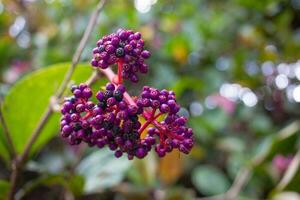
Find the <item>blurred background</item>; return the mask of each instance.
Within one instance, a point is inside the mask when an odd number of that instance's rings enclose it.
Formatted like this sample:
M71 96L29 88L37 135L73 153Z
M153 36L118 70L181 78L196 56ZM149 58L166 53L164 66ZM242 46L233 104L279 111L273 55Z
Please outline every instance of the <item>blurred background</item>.
M154 153L142 160L129 161L125 158L117 159L107 150L80 147L72 148L59 138L58 116L48 128L47 135L34 150L20 179L17 198L22 199L55 199L117 199L165 199L169 200L201 198L225 193L231 186L241 168L250 167L251 175L238 195L238 199L261 199L300 200L300 179L299 160L293 175L283 187L277 186L300 147L299 123L300 109L300 13L300 0L226 0L222 1L214 0L113 0L106 3L99 17L99 23L95 28L82 56L82 62L89 62L92 57L92 50L99 38L116 30L121 27L141 32L147 47L152 53L152 57L147 62L150 66L149 75L141 77L139 84L131 87L130 93L135 94L145 85L174 90L182 107L181 113L189 118L189 126L193 127L196 143L190 155L185 155L174 152L159 160ZM7 114L7 121L13 121L20 116L24 115L30 118L31 114L37 112L37 120L43 112L30 89L16 97L5 97L16 91L15 87L28 83L32 72L54 65L59 69L68 66L88 22L89 17L97 4L97 0L0 0L0 96L14 105L14 110ZM5 143L1 134L0 195L7 191L9 175L9 160ZM14 141L26 140L26 130L21 127L27 123L8 125L12 132ZM44 98L45 106L57 85L50 79L37 82L49 87L49 95ZM41 89L36 98L48 92L36 84L30 87ZM31 106L34 101L37 108ZM34 122L32 126L28 130L35 128ZM21 145L17 151L23 150Z

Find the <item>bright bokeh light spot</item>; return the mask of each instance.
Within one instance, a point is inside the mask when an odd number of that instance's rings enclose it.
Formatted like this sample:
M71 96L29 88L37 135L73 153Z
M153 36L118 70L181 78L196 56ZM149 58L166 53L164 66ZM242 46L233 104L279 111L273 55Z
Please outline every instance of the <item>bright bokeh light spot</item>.
M286 75L282 74L278 75L275 79L275 83L278 89L284 89L288 86L289 82L289 80Z
M221 86L220 91L219 91L222 96L227 98L233 101L234 101L238 100L239 90L240 92L241 86L238 84L232 84L225 83Z
M20 47L24 48L28 48L30 44L30 39L31 41L29 33L27 31L23 31L17 38L17 43Z
M26 22L25 18L21 16L18 16L15 20L15 21L11 27L9 29L9 34L13 37L15 37L24 29Z
M300 85L298 85L298 86L294 88L293 93L293 97L296 102L300 102Z
M146 13L150 11L152 5L153 5L158 1L156 0L135 0L134 3L136 9L141 13Z
M192 116L200 116L203 112L203 107L201 103L199 102L194 101L194 103L193 101L190 105L190 112Z
M255 61L250 61L246 62L246 72L250 75L254 75L258 73L258 66Z
M282 63L277 66L277 70L279 74L283 74L287 76L290 72L290 68L288 64L284 63Z
M296 86L297 85L291 84L293 85L290 85L287 87L285 93L286 91L286 95L288 99L290 102L294 102L293 92Z
M266 76L269 76L273 74L274 72L274 66L273 62L269 61L267 61L262 64L262 69L261 69L263 74Z
M206 97L204 102L205 106L209 109L213 109L217 107L217 103L213 97L214 96L210 96Z
M241 98L244 104L249 107L252 107L256 105L258 101L257 97L252 91L249 91L245 92L242 96L242 98Z
M248 88L244 87L240 89L239 92L238 96L241 101L243 96L243 95L247 93L247 92L251 92L252 91Z
M296 64L295 71L295 75L298 80L300 80L300 63L299 60Z

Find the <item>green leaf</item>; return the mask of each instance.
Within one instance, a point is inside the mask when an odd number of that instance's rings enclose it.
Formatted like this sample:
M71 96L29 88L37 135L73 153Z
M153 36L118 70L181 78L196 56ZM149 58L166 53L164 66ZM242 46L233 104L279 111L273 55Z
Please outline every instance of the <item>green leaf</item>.
M221 171L213 166L207 165L202 165L202 166L195 168L193 172L192 173L192 181L193 183L200 192L206 195L214 195L226 192L229 188L230 184L228 179L227 178Z
M190 76L188 77L183 77L178 80L173 87L173 89L176 94L176 96L181 97L184 93L185 91L190 89L191 90L197 91L197 92L201 93L202 88L203 90L204 83L199 79L195 77L190 77Z
M38 178L31 181L27 182L25 186L23 186L21 190L16 194L17 198L18 199L22 199L24 196L40 186L48 186L59 185L70 191L75 196L80 196L82 193L84 184L84 180L83 177L76 175L71 175L67 174L63 173L65 174L46 174Z
M9 130L12 135L12 139L18 154L22 152L32 133L45 110L49 102L50 97L55 93L60 85L67 70L71 63L64 63L62 64L56 64L36 71L28 75L13 86L5 98L3 105L3 113ZM33 145L31 154L39 149L48 141L58 133L59 127L59 114L57 113L52 115L37 140ZM90 75L92 71L92 68L85 64L80 64L76 69L71 79L77 83L84 82ZM5 156L1 150L0 155Z
M127 170L131 166L131 162L125 157L123 157L116 159L113 153L107 149L102 149L96 151L92 153L84 159L80 163L76 170L78 174L82 175L85 179L85 184L84 191L88 193L93 192L101 188L101 189L111 187L121 182Z
M217 139L217 147L225 152L241 152L245 150L246 145L242 139L241 138L230 136L232 137L224 137Z
M1 156L3 160L7 163L8 163L9 159L9 150L7 145L8 145L5 137L4 136L3 131L1 125L0 127L0 158Z
M141 185L149 187L154 187L156 183L156 166L156 157L155 152L151 151L144 159L138 159L134 161L131 167L131 171L129 169L126 177L136 186L141 186Z
M0 180L0 200L4 200L7 195L7 194L9 191L10 186L9 182L8 182L5 180Z
M273 131L272 128L272 124L269 118L266 116L262 114L256 114L251 123L250 124L250 128L256 132L256 133L261 134L268 134L268 133Z

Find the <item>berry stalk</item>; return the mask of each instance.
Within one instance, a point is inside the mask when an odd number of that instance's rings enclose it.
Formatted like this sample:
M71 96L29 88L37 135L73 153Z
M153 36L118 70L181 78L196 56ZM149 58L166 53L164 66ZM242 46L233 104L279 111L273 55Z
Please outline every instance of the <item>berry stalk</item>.
M110 82L116 86L119 84L117 83L116 83L115 79L116 75L112 70L111 68L103 69L99 68L99 71L105 75L108 79ZM127 92L124 92L124 98L126 102L130 105L136 106L136 103L135 102Z
M118 84L122 84L122 76L123 64L123 60L121 59L119 59L118 64Z
M151 124L154 119L155 121L154 117L156 110L157 109L152 109L152 112L150 118L147 119L143 116L145 115L141 115L147 120L139 130L139 134L143 134L141 133ZM147 112L147 113L149 112L145 111L143 112Z
M83 142L91 146L97 146L101 148L108 146L110 150L114 151L116 157L120 157L125 153L130 161L135 157L140 158L144 158L151 150L155 145L155 152L161 157L174 149L178 149L185 154L189 153L193 145L193 132L191 128L186 127L186 118L179 115L180 106L176 101L175 93L164 89L160 90L145 85L139 97L131 97L126 91L126 87L122 84L124 79L134 82L138 82L138 78L137 73L147 73L148 67L143 60L150 57L150 52L144 49L144 43L139 32L134 33L133 31L121 29L114 33L103 37L97 42L97 46L93 50L94 57L91 62L92 66L96 67L106 76L109 81L106 85L105 90L99 90L95 95L97 102L91 101L92 91L86 84L74 85L71 90L74 95L65 99L61 110L62 116L60 123L61 125L61 136L72 145L78 145ZM112 71L111 67L118 65L117 74ZM142 125L139 119L141 115L145 120ZM147 129L145 137L140 136Z

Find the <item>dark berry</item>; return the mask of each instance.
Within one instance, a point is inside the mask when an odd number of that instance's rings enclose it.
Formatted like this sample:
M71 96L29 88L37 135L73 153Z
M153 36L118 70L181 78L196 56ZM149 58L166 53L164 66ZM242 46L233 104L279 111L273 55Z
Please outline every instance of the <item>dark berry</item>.
M117 57L121 57L124 56L124 49L122 48L117 48L116 51L116 55Z
M114 90L113 96L116 100L120 102L120 100L121 102L123 98L123 94L120 90L116 90L115 92Z

